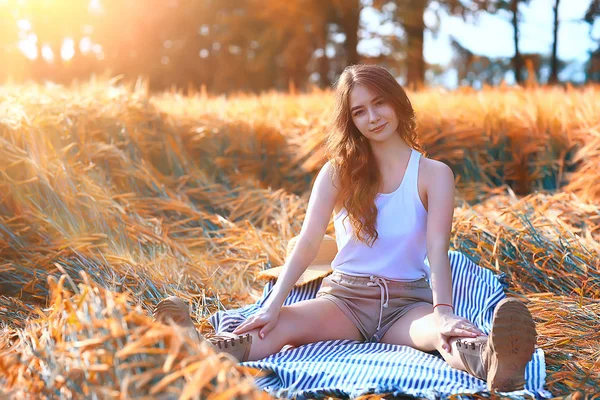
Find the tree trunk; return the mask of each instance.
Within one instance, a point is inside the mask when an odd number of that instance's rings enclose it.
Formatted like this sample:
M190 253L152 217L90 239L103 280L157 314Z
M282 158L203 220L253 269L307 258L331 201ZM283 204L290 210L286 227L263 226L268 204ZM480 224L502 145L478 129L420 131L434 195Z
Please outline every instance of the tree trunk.
M549 79L549 83L554 84L558 83L558 58L557 54L558 34L558 24L559 26L558 17L558 9L560 0L555 0L554 10L554 16L553 39L552 53L551 64L551 74Z
M319 58L317 67L319 75L319 84L321 88L328 88L331 84L329 77L329 73L330 67L328 58L326 52L328 41L328 21L323 21L318 31L318 47L323 49L323 55Z
M359 63L359 58L357 50L360 8L359 3L355 7L349 5L344 11L342 19L342 26L346 39L344 43L344 47L346 54L346 64L350 65Z
M65 74L64 61L61 54L62 42L58 41L53 41L49 43L50 50L51 48L53 55L53 61L50 63L48 63L48 68L51 80L60 83L67 83L68 78Z
M329 71L330 67L329 64L329 60L325 52L324 52L323 56L319 59L318 64L319 80L319 84L321 88L328 88L331 84L329 77Z
M423 54L425 25L423 16L426 8L427 0L415 0L412 4L411 14L404 23L404 27L406 32L407 46L407 86L414 88L418 88L424 86L425 76L425 63Z
M515 48L515 54L513 58L513 62L515 78L516 82L520 84L522 81L522 77L523 61L520 53L519 46L519 40L518 17L518 5L520 0L512 0L511 7L512 14L513 36Z

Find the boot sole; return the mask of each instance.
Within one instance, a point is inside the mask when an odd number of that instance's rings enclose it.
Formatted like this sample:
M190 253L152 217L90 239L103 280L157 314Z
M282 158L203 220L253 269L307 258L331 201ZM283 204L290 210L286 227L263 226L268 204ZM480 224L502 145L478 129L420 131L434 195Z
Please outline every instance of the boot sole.
M489 390L510 391L523 389L525 381L524 375L526 367L533 355L537 336L533 319L525 304L516 299L506 299L501 302L495 311L492 329L489 336L490 340L490 346L496 355L489 367L487 381Z
M202 337L195 327L189 313L189 307L183 300L175 296L171 296L158 303L154 311L154 319L161 322L166 323L172 321L183 329L194 339L200 341ZM244 361L248 358L252 341L252 336L248 334L242 336L229 333L222 333L209 338L207 342L211 345L216 352L223 352L228 353L239 361Z
M189 314L189 308L183 300L175 296L171 296L165 299L164 299L158 303L153 313L154 319L167 324L170 319L186 331L188 335L194 339L199 340L200 336L196 329L194 324Z

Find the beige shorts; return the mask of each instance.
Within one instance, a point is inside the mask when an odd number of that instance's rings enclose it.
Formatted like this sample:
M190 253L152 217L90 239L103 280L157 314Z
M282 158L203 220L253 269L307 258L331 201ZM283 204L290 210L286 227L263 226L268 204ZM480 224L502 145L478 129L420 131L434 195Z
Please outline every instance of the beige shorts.
M379 342L390 327L410 310L420 305L433 303L432 292L428 281L424 278L414 281L394 281L375 276L367 277L359 277L345 274L335 270L332 274L323 279L321 287L316 297L329 300L336 304L355 325L367 342Z

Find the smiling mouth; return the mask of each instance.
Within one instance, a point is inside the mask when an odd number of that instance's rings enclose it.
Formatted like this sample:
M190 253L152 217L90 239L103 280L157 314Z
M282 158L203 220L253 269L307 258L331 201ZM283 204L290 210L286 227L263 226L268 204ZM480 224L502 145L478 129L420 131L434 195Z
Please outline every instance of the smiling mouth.
M382 130L387 124L387 123L384 124L378 127L371 130L373 132L378 132Z

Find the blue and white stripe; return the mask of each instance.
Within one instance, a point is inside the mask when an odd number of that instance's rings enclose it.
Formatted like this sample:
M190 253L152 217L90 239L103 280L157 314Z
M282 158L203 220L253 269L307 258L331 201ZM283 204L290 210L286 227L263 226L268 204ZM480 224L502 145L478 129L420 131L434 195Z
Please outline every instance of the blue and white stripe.
M314 343L277 353L258 361L242 363L247 366L262 369L270 374L256 379L260 388L277 397L309 398L331 396L352 398L369 393L398 395L409 395L431 399L445 398L451 395L481 393L487 392L486 383L465 372L450 367L437 353L427 353L404 346L343 340ZM491 271L478 266L461 253L452 250L449 255L452 272L452 284L455 313L468 319L485 332L489 334L494 309L497 303L505 297L501 276L494 275ZM543 350L538 348L527 367L525 375L526 383L524 390L510 393L510 397L521 398L528 396L539 398L550 398L552 394L544 389L546 374ZM213 315L209 320L217 332L231 332L243 321L258 310L270 293L276 280L270 280L265 286L262 297L257 303L235 310L221 311ZM321 279L293 288L284 305L315 297L321 283Z

